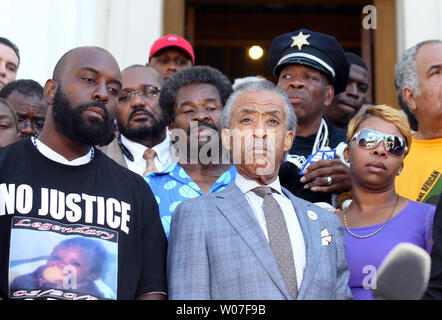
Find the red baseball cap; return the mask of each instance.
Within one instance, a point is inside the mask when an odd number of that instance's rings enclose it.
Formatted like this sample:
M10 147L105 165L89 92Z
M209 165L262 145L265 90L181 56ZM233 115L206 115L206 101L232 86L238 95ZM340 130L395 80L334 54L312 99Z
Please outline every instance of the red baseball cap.
M170 47L176 47L184 51L190 56L192 61L193 66L195 62L195 58L193 49L190 43L185 39L177 35L170 34L160 38L154 42L150 49L149 58L149 63L153 55L154 55L159 51L165 48Z

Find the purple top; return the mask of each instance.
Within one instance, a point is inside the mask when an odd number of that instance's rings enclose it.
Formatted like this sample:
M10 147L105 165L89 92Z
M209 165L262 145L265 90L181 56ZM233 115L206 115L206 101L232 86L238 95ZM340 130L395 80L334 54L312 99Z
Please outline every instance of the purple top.
M351 236L343 225L346 242L346 256L350 271L349 285L355 300L370 300L374 299L371 293L371 286L374 282L376 275L376 271L387 254L398 244L402 242L406 242L414 244L426 250L430 254L432 246L432 229L433 219L436 207L434 205L415 202L410 200L406 207L392 218L382 230L376 234L370 237L362 239ZM350 228L351 232L359 236L367 235L379 229L383 223L377 225L362 227Z

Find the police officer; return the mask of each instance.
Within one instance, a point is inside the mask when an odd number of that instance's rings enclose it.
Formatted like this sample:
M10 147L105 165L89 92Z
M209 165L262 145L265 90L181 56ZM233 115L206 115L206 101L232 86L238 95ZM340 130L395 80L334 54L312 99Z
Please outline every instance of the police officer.
M271 69L278 80L277 84L279 88L286 92L291 102L298 120L296 137L287 159L281 166L279 177L282 185L298 196L312 202L325 202L329 204L335 204L332 198L333 193L339 193L350 189L350 177L348 167L338 159L329 156L334 153L328 153L329 160L321 160L311 164L301 177L300 171L307 162L310 155L315 154L318 150L335 149L340 143L345 141L345 132L328 124L323 117L324 109L331 105L334 95L345 91L348 81L350 65L341 46L334 37L305 29L301 29L278 36L274 39L270 51L269 63Z

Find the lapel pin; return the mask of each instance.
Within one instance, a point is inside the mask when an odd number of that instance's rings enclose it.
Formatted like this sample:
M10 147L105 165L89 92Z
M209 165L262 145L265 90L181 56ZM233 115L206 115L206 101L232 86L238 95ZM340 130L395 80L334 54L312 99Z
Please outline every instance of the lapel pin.
M313 211L312 210L308 210L307 213L307 215L311 220L316 221L318 218L317 214Z

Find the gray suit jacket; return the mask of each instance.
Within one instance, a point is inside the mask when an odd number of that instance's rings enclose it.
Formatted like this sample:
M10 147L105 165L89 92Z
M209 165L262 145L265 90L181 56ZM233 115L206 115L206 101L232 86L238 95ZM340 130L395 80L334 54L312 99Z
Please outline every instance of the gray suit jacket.
M271 299L291 299L290 295L269 244L253 213L247 199L233 182L229 187L222 191L183 202L176 209L172 218L167 265L169 299L224 299L254 299L258 300ZM303 233L306 249L306 266L297 299L351 299L352 295L348 286L349 271L345 256L344 236L339 219L333 214L295 196L283 188L283 192L292 202ZM321 237L321 232L325 227L332 236L330 244ZM312 212L316 213L317 220Z

